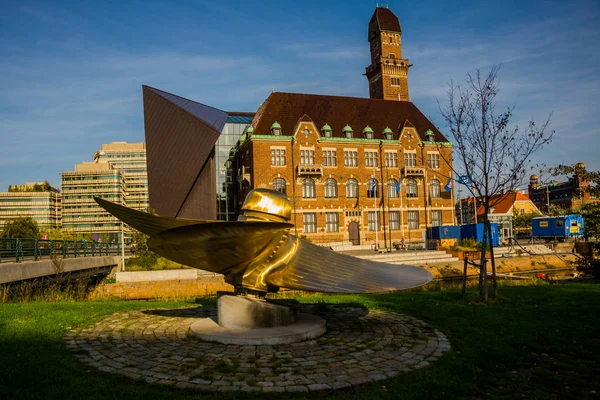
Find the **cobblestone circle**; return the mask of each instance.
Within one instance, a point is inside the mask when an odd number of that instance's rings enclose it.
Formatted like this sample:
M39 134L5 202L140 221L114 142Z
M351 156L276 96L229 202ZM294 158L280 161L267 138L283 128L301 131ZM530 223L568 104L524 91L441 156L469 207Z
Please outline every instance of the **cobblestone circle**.
M320 315L327 321L327 333L317 339L293 344L254 346L226 345L202 341L188 334L189 328L196 318L216 315L216 307L198 307L168 310L160 309L119 313L106 317L94 326L72 330L63 340L82 362L103 371L123 374L131 378L153 383L210 391L302 392L337 389L384 379L412 370L428 366L451 347L444 334L411 316L385 311L372 311L354 305L298 305L298 311Z

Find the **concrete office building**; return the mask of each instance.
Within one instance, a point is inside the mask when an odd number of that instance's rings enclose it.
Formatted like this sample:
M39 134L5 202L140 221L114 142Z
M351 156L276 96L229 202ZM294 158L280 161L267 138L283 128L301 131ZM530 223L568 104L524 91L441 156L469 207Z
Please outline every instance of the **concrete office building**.
M61 193L46 182L28 182L24 185L10 185L7 192L0 192L0 230L2 230L7 222L16 218L23 217L31 217L37 224L40 229L52 229L61 227Z
M125 189L125 178L121 171L107 162L85 162L76 165L74 171L66 171L61 173L62 181L62 226L64 230L73 235L73 239L81 239L83 234L97 235L98 241L104 242L108 241L113 242L120 240L121 230L121 222L104 210L94 201L93 197L100 197L118 204L125 205L126 194Z
M110 144L103 144L99 150L94 155L94 162L99 163L106 162L115 169L121 170L124 178L125 188L125 206L139 210L146 210L148 206L148 183L146 159L146 148L145 143L141 142L138 143L114 142Z

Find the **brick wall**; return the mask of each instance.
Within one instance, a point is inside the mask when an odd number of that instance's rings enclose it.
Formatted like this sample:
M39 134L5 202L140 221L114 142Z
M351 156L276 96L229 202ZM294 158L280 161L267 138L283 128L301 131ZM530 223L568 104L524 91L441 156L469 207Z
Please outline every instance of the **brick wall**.
M299 123L294 134L294 139L288 136L252 137L240 151L243 157L251 157L253 188L272 188L275 178L283 178L286 183L286 194L293 201L295 188L295 213L292 220L299 234L304 234L314 242L349 241L348 225L354 221L359 223L361 244L367 244L375 240L376 232L368 230L368 211L379 211L385 218L386 236L389 235L388 210L401 212L401 228L392 232L392 241L400 241L403 232L406 239L417 242L421 241L425 227L431 225L431 210L439 210L442 214L442 225L454 224L454 217L451 194L443 191L452 170L444 160L451 158L452 148L421 142L414 128L405 127L398 141L383 141L380 149L380 141L363 139L362 127L354 127L354 140L323 138L314 123L308 121ZM423 174L413 177L417 182L418 196L414 198L407 198L407 178L404 174L405 153L415 154L417 166L421 168ZM366 166L366 151L376 152L378 165L384 164L386 151L397 155L397 167L384 167L382 172ZM299 174L293 169L301 164L301 150L314 150L314 167L319 171L314 174ZM302 198L302 181L309 177L315 180L315 198ZM387 180L402 178L400 197L388 198ZM326 215L330 211L338 214L339 232L326 232ZM307 213L316 213L316 233L304 232L303 216ZM328 177L337 180L337 197L325 198L325 184ZM358 198L346 198L346 183L350 178L358 180ZM285 149L285 166L272 165L271 152L275 149ZM375 199L367 197L368 183L374 174L378 182L379 197ZM440 182L441 198L429 198L429 184L434 178ZM419 229L408 229L408 211L419 211ZM344 166L344 151L357 151L357 166ZM323 151L336 151L336 166L324 166ZM439 168L428 168L427 153L436 153L440 155ZM377 237L383 247L383 219ZM382 181L384 194L384 211L381 202ZM244 192L240 197L241 202L245 196Z

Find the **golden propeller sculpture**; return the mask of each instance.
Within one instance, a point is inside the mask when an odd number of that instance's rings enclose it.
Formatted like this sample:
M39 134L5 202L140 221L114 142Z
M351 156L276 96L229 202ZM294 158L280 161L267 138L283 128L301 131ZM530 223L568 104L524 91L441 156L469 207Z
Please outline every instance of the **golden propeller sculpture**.
M292 208L289 199L280 192L266 189L254 189L248 194L242 207L243 213L236 222L223 222L168 218L134 210L98 198L94 199L106 210L127 224L149 236L148 248L166 258L191 267L222 274L227 282L233 285L238 293L253 293L264 296L267 292L276 292L281 288L309 291L344 293L369 293L401 290L427 284L433 277L426 269L413 266L380 263L340 254L296 237L290 233Z

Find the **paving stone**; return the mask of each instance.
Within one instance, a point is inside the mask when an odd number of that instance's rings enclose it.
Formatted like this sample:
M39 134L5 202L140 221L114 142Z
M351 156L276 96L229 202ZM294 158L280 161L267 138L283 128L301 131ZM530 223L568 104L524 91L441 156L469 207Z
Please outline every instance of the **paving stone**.
M119 373L134 379L142 379L149 383L172 385L177 388L207 391L230 391L301 392L338 389L382 379L427 366L450 349L450 343L441 331L433 330L416 318L390 312L369 310L361 307L344 307L332 305L320 313L328 322L328 332L320 338L306 342L274 346L245 346L214 344L189 338L187 334L190 325L198 318L216 315L214 307L195 307L169 311L169 316L133 311L111 315L91 327L72 329L63 339L64 346L71 350L82 363L106 372ZM299 312L314 312L313 305L299 305ZM223 361L227 363L227 368L223 369Z

